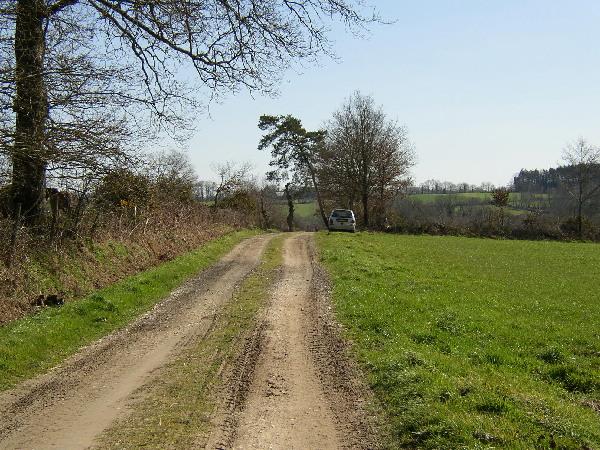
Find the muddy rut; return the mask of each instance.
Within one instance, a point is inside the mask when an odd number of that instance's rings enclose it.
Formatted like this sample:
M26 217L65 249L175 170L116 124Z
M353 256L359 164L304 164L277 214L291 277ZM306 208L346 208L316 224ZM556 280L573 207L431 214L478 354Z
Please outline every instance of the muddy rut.
M134 391L144 384L152 381L153 374L156 370L210 330L215 315L226 301L231 298L236 285L256 267L269 237L261 236L242 242L219 262L175 291L151 311L125 329L95 343L47 374L27 382L16 388L0 395L0 448L7 449L68 449L85 448L93 444L94 439L118 417L127 412L128 399Z
M244 406L237 419L229 445L223 445L234 449L303 448L322 448L335 449L341 446L331 409L318 376L318 370L310 353L309 342L306 335L306 310L310 301L310 284L312 277L312 267L309 258L306 235L298 235L286 240L283 251L283 273L272 294L272 302L264 317L265 323L263 341Z
M341 337L340 329L331 312L329 287L325 271L317 264L311 234L301 233L288 238L284 243L283 265L281 275L273 290L270 303L257 323L258 336L254 335L243 365L234 368L239 385L228 386L234 390L234 397L242 397L242 403L233 403L217 421L219 425L209 441L207 449L316 449L371 448L378 447L374 438L374 423L367 412L368 391L356 366L347 355L347 345ZM250 372L249 376L239 375L240 370ZM249 368L248 359L254 363Z

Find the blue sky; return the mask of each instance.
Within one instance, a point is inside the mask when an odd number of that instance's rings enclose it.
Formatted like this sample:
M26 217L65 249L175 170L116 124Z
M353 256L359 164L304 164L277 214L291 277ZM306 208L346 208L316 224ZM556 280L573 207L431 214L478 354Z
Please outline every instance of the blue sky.
M257 125L260 114L291 114L301 118L307 128L319 128L355 89L373 96L391 118L406 126L416 150L418 163L412 171L416 183L432 178L473 183L490 181L498 185L506 184L520 168L548 168L559 163L563 146L581 136L600 146L600 2L594 1L435 1L410 2L387 0L373 3L384 17L397 20L394 25L374 25L368 39L358 39L337 29L332 35L339 62L323 57L318 65L287 73L276 99L243 92L226 97L218 104L211 104L210 115L199 116L196 122L197 132L188 144L189 154L202 179L214 178L210 163L228 160L253 162L257 175L267 170L268 154L256 149L260 135Z

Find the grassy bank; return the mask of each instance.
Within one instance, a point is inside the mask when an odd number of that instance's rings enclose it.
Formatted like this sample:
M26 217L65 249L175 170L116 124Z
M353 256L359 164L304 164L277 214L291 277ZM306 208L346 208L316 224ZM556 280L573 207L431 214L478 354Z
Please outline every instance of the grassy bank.
M157 383L153 383L145 397L132 414L112 426L103 436L99 444L99 448L204 448L211 431L211 419L218 400L215 394L220 391L224 382L222 368L235 359L239 351L244 345L244 338L254 327L256 314L265 303L281 262L281 250L284 234L273 238L266 248L261 264L242 284L231 302L226 305L211 332L180 358L167 367Z
M246 238L258 232L247 230L228 234L211 241L194 251L185 254L154 268L130 277L77 301L70 302L59 308L47 308L32 316L14 321L0 328L0 390L5 390L20 381L42 372L55 365L86 344L123 326L150 308L186 279L215 262L235 245Z
M61 233L54 239L26 228L19 229L18 238L12 246L10 221L0 220L0 317L0 326L33 313L35 300L40 295L58 295L67 300L77 299L122 280L127 277L159 265L200 247L208 242L233 231L247 228L251 225L240 218L240 214L233 211L217 211L198 205L176 206L162 206L143 221L141 217L133 218L124 211L115 211L104 218L93 233L87 231L73 235ZM10 265L6 265L9 253L13 255Z
M356 352L368 375L370 384L386 413L394 435L393 446L428 448L479 448L488 447L541 448L600 448L600 296L597 287L600 270L600 247L595 244L489 240L448 237L404 236L365 233L355 236L322 233L317 238L323 261L333 277L335 310L355 345Z

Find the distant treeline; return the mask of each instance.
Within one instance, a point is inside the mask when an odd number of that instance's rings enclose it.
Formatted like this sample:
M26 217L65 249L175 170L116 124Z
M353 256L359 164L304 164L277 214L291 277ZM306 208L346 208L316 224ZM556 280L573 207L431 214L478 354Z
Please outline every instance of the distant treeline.
M454 183L429 180L408 190L409 195L399 196L392 208L388 222L393 230L401 232L463 235L536 239L571 239L600 240L600 148L591 145L582 138L564 148L564 165L544 170L522 170L514 177L511 185L497 189L490 183L483 183L478 186L465 183Z
M577 178L578 167L573 165L567 165L554 168L539 170L538 169L530 170L523 169L513 178L513 191L518 192L541 193L549 193L555 191L567 182ZM600 165L596 164L591 166L591 179L600 182Z
M418 185L408 187L407 192L409 194L445 194L456 193L479 192L491 192L496 188L495 185L490 182L483 182L477 185L464 182L459 183L455 183L448 181L443 181L435 179L431 179L423 182Z

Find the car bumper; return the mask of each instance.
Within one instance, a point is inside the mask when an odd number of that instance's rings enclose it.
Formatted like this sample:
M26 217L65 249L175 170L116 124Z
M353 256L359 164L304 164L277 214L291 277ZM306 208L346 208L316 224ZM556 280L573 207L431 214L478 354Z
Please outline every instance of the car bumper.
M334 223L329 226L330 231L331 230L348 231L355 231L355 224L347 223Z

